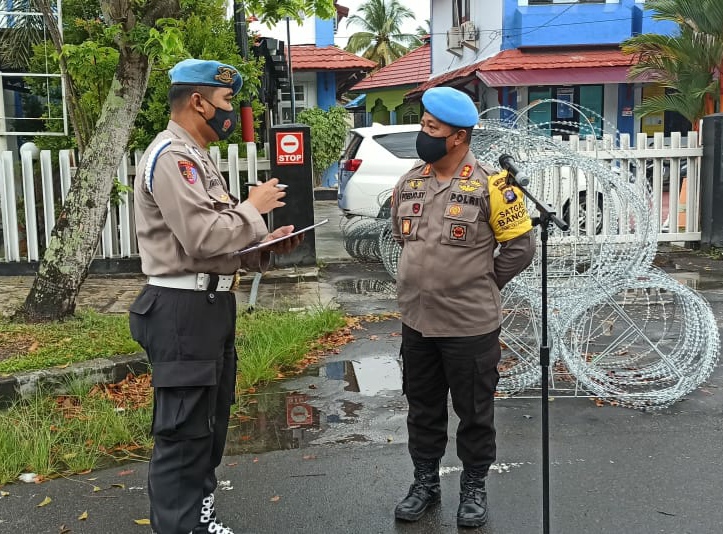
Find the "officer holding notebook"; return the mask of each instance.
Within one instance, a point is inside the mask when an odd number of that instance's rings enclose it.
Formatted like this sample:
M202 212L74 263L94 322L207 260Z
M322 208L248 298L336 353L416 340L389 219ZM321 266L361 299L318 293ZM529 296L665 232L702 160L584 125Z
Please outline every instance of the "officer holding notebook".
M167 129L160 133L147 149L138 165L134 187L135 219L139 252L148 283L130 307L130 332L147 353L153 371L154 405L152 429L155 441L149 468L148 488L152 529L159 534L217 533L234 534L217 520L213 493L217 485L215 469L221 462L226 438L230 409L234 399L236 371L235 332L236 311L235 290L240 268L262 271L268 267L271 253L287 253L297 246L302 236L291 237L244 255L233 254L238 250L290 234L294 226L284 226L270 233L261 215L284 206L284 193L275 178L249 189L248 200L241 202L230 194L224 178L207 153L208 144L228 138L236 126L238 115L231 102L242 86L242 79L235 67L214 61L189 59L176 64L170 71L169 101L171 112Z

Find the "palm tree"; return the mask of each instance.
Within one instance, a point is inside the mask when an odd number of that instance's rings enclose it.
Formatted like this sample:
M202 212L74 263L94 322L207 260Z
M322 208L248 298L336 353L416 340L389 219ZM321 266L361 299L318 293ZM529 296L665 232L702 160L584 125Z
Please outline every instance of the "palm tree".
M642 76L674 91L669 94L648 98L635 110L642 115L664 111L675 111L686 117L696 129L700 118L714 111L716 98L723 104L723 4L718 0L648 0L644 8L654 10L653 19L672 21L679 25L680 33L672 37L655 34L643 34L632 37L623 43L623 52L640 55L638 64L631 68L630 77L634 79Z
M362 52L362 56L373 61L377 62L379 68L384 67L408 52L410 45L419 46L420 42L416 35L401 33L401 26L405 20L415 18L413 12L400 4L398 0L369 0L358 7L358 13L348 18L347 26L357 25L363 30L352 34L345 49L353 53Z
M416 36L420 39L424 37L431 36L431 19L424 19L424 25L420 25L416 28L415 32Z
M44 26L42 18L33 16L4 15L4 28L0 29L3 37L0 41L0 65L22 71L27 71L33 52L33 46L43 41L43 32ZM34 10L30 0L16 0L12 5L12 11L19 12L30 12ZM4 4L0 3L2 9L8 8Z

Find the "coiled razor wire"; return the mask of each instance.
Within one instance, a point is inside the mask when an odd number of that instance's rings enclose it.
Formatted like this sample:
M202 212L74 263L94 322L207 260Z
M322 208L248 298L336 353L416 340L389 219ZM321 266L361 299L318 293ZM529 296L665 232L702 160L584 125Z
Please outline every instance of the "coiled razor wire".
M617 131L595 111L549 98L517 111L506 108L496 108L503 120L482 117L470 148L479 160L496 168L499 155L510 154L531 179L527 189L570 225L566 233L551 227L548 254L548 333L552 348L553 380L558 376L571 377L583 390L611 402L634 408L653 409L666 407L698 387L710 376L718 362L719 335L711 309L700 295L651 266L657 249L658 216L644 170L632 152L620 149L619 134L603 136L603 131ZM531 265L502 290L503 308L499 395L512 395L539 385L541 374L539 363L541 288L540 254L536 255ZM388 205L389 191L381 196L369 215L348 220L342 229L348 253L355 258L382 262L391 276L396 278L401 247L392 239ZM587 123L557 122L534 124L527 119L527 112L536 105L570 105ZM576 134L580 130L594 133L581 142ZM549 134L570 135L568 144ZM527 202L531 216L537 215L534 206ZM615 150L615 156L603 154L608 150Z

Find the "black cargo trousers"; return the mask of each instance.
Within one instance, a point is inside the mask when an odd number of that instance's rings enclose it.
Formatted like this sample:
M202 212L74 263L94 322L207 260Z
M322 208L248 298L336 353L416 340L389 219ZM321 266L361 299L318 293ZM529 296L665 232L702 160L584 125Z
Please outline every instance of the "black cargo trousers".
M145 349L152 367L152 383L154 390L152 433L154 437L154 446L149 466L148 485L151 525L156 534L188 534L199 522L203 498L213 492L217 485L215 469L221 462L227 433L230 409L234 401L236 372L235 331L236 304L234 292L217 292L176 289L147 285L130 307L130 327L133 338Z
M404 323L402 329L403 391L407 398L409 406L407 419L409 452L412 458L423 460L439 460L444 455L448 437L448 417L447 398L451 394L453 408L460 420L456 435L457 454L464 466L486 469L496 460L496 435L494 423L494 397L499 378L497 367L501 354L499 339L500 328L485 335L462 337L426 337Z

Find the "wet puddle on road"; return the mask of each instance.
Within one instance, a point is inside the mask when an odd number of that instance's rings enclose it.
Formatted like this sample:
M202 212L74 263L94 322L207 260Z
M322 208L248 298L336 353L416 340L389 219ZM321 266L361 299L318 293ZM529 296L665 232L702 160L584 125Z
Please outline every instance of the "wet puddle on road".
M232 415L226 447L226 455L246 454L298 448L303 448L333 426L350 425L361 422L359 413L373 398L377 400L386 391L398 393L401 389L401 365L397 357L389 355L380 355L356 360L333 361L311 367L302 375L291 380L273 383L253 394L239 396L238 416ZM364 434L351 432L333 441L340 443L370 441Z

